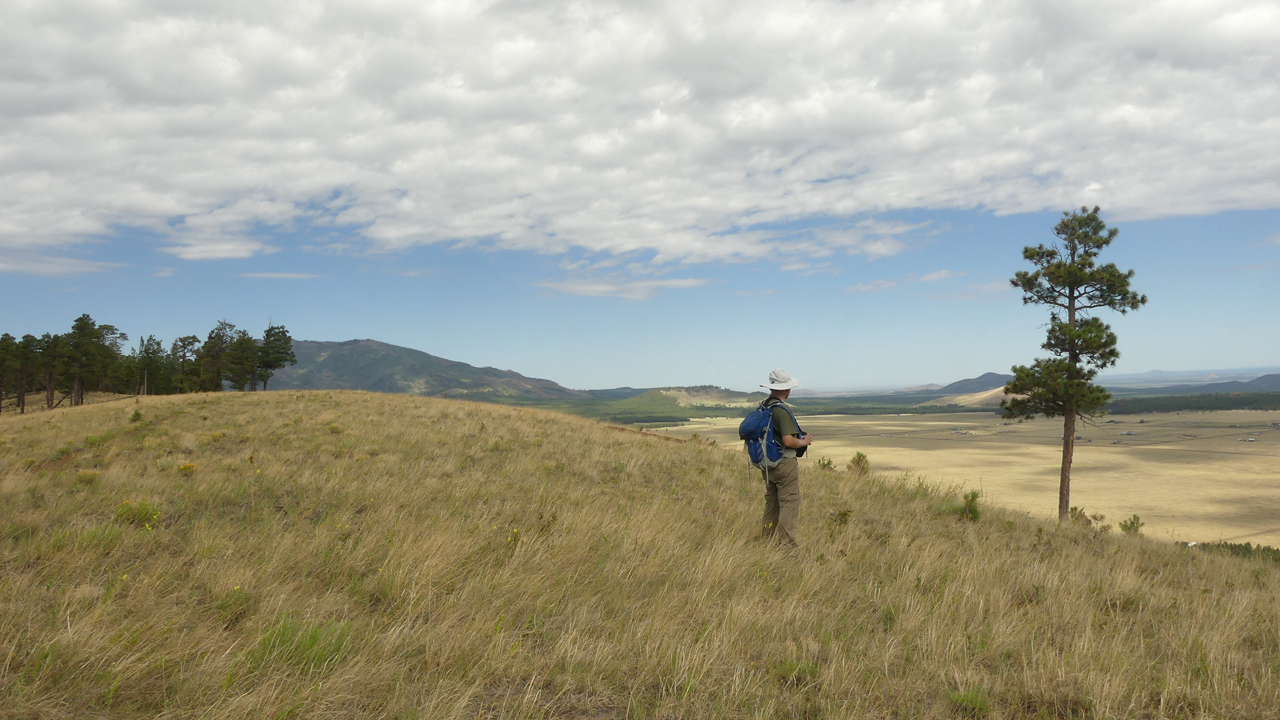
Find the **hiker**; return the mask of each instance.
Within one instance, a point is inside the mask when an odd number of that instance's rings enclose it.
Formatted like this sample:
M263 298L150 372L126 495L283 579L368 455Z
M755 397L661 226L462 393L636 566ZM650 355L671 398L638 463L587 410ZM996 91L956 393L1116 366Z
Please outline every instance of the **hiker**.
M770 390L770 396L761 406L771 409L774 437L782 446L782 458L775 467L761 469L766 482L765 505L762 528L764 537L777 539L793 546L797 545L800 502L799 464L797 459L812 442L812 435L802 432L794 417L784 404L791 392L799 383L783 369L775 369L769 374L768 383L760 386Z

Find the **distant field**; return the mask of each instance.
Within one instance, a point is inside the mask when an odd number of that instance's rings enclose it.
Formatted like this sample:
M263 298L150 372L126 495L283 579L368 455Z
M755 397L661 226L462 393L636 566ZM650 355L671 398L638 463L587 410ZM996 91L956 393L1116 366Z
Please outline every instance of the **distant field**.
M1074 459L1072 504L1106 516L1105 522L1114 523L1136 512L1147 524L1145 531L1151 537L1192 541L1230 540L1280 546L1280 411L1215 411L1113 417L1114 422L1082 428ZM1009 425L989 412L947 415L859 416L820 416L801 418L801 424L817 438L807 461L829 456L842 467L857 450L866 453L876 471L916 473L930 480L982 489L985 500L1047 518L1056 512L1062 421L1042 420ZM664 432L681 438L695 432L733 447L739 418L696 421Z

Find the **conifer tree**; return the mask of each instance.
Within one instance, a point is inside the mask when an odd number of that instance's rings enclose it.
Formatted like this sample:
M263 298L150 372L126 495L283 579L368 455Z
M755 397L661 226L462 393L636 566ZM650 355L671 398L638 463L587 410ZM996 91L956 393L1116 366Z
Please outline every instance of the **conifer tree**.
M53 409L55 405L55 398L66 362L66 344L64 336L47 333L36 339L34 345L36 370L42 376L45 395L46 409Z
M12 387L16 385L17 373L17 364L18 342L10 333L5 333L0 336L0 413L3 412L4 403Z
M200 390L217 392L222 390L222 385L226 374L225 361L225 354L234 338L236 330L235 326L224 320L218 322L217 326L209 332L206 340L198 352L198 358L200 370Z
M18 343L16 350L16 370L17 376L16 383L17 403L19 414L24 414L26 405L26 395L30 387L30 381L37 372L40 340L30 334L25 334Z
M199 390L200 376L200 369L197 361L201 344L197 335L180 336L171 346L169 356L174 387L177 392L184 393L193 392Z
M292 339L285 326L271 324L264 333L262 345L259 357L258 376L262 382L264 392L267 388L267 384L274 371L297 363L292 344Z
M164 394L170 390L172 376L171 371L172 366L160 340L149 334L140 341L133 357L134 383L141 395Z
M1070 518L1070 477L1078 418L1087 421L1097 415L1112 397L1104 388L1092 382L1100 370L1114 365L1119 357L1116 336L1108 325L1090 314L1097 309L1110 309L1124 314L1147 303L1147 297L1129 290L1134 271L1121 272L1114 264L1098 265L1095 257L1115 239L1119 230L1107 227L1097 207L1066 213L1053 230L1060 242L1024 248L1023 257L1035 267L1035 271L1018 271L1010 283L1022 291L1024 304L1048 305L1051 309L1047 338L1041 347L1051 353L1052 358L1038 359L1030 366L1013 366L1014 378L1004 388L1010 397L1000 402L1005 418L1029 419L1039 415L1064 418L1058 513L1060 523Z
M246 330L238 330L228 348L225 355L225 379L242 393L253 380L258 367L259 359L259 348L256 340Z

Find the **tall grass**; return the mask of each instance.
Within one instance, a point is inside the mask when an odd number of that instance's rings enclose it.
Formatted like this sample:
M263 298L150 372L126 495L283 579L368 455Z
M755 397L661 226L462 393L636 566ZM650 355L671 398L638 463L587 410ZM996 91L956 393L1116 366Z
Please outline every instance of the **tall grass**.
M828 717L1274 717L1280 704L1280 618L1275 563L1206 553L1083 527L1057 527L987 506L972 514L955 494L909 478L806 468L801 548L794 552L756 539L763 487L738 453L611 430L593 421L526 409L354 392L272 393L150 398L0 420L0 715L15 717L771 718Z

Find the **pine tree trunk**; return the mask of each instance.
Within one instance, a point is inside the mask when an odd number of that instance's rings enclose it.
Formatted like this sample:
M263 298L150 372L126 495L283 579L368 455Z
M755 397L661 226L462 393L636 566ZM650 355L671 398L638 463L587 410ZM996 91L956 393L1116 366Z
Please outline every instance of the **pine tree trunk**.
M1076 420L1076 413L1074 408L1068 408L1064 414L1063 444L1060 479L1058 510L1059 523L1068 521L1070 513L1070 477L1073 458Z

